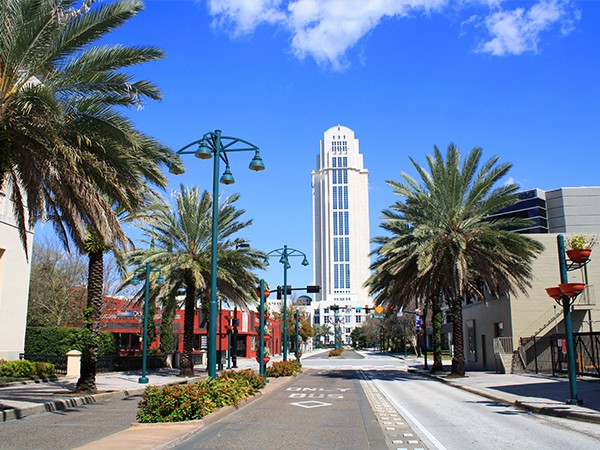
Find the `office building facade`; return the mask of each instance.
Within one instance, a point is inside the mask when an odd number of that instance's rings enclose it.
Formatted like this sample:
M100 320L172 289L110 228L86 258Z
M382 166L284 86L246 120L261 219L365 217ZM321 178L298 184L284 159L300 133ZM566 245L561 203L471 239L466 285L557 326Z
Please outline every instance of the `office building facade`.
M317 157L316 168L312 173L314 278L317 285L321 286L321 292L316 295L310 308L313 324L328 324L339 333L335 334L345 344L351 342L350 334L356 326L361 326L365 319L365 305L371 306L371 302L364 284L370 274L369 246L370 242L368 185L368 172L363 163L363 156L359 151L359 142L354 135L354 131L345 126L337 125L327 130L320 144L320 152ZM324 337L323 343L328 344L334 340L334 335Z

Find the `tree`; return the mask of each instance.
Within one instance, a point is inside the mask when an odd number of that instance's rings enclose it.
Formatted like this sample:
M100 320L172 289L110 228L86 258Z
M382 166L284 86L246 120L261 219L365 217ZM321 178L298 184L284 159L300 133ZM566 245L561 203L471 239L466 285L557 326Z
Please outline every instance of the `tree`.
M89 261L83 256L77 252L65 252L60 242L53 236L35 237L32 255L28 306L28 326L63 326L77 324L81 322L86 304L86 294L87 278ZM114 258L107 258L104 264L104 295L112 295L116 292L115 279L120 278Z
M320 338L328 335L332 335L333 333L331 326L328 324L316 324L313 326L314 336L317 341L317 346L321 344L320 339Z
M31 267L27 321L29 326L64 326L78 323L81 319L85 303L85 290L87 262L78 254L64 252L61 245L57 241L47 238L34 243Z
M435 146L433 156L427 156L427 169L410 159L421 179L421 184L406 173L402 173L403 182L388 181L395 194L402 198L383 213L382 227L391 234L373 239L378 246L374 252L377 258L372 266L374 272L367 282L370 292L376 295L376 302L400 306L415 298L437 301L443 298L451 305L453 316L453 333L454 355L452 362L452 375L465 376L465 365L463 334L462 303L467 296L484 298L483 286L494 297L513 294L519 291L526 293L532 276L531 267L533 260L544 249L540 243L524 235L509 231L529 222L514 218L491 218L491 215L517 202L518 185L508 183L500 187L493 188L510 170L511 165L507 163L497 165L498 157L492 158L479 167L482 151L478 146L470 152L462 163L459 149L451 144L448 148L445 159Z
M63 244L68 246L70 238L83 250L89 227L109 246L126 238L112 207L112 200L133 211L139 201L139 188L147 182L163 185L166 180L159 166L163 164L173 168L181 164L178 158L164 146L136 130L131 122L123 115L122 107L141 106L145 99L160 99L157 87L145 80L135 81L122 69L163 57L163 52L153 47L93 46L94 42L141 11L143 6L140 0L119 0L97 4L95 0L85 0L79 9L74 8L75 0L5 0L0 9L0 146L0 181L11 197L23 246L26 252L26 232L39 220L50 220Z
M161 270L168 283L164 299L174 299L178 290L185 289L184 344L180 375L185 376L193 375L194 314L197 302L201 302L204 317L208 317L210 293L212 231L212 196L206 191L202 192L196 187L182 187L175 197L175 204L172 209L164 199L150 207L154 212L140 228L144 231L146 244L153 243L148 248L133 250L127 258L131 267L138 267L148 262ZM234 206L239 197L237 193L219 203L217 288L219 294L232 303L245 308L248 304L256 301L255 289L258 279L252 270L265 268L267 255L257 250L239 245L246 240L232 237L252 224L252 220L242 221L241 216L246 212Z

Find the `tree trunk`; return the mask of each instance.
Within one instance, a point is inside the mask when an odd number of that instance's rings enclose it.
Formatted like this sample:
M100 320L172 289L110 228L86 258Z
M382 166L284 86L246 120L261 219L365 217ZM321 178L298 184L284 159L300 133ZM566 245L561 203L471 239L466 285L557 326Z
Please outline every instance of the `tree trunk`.
M96 375L98 352L98 340L100 325L100 320L103 302L103 284L104 278L103 251L96 251L88 254L89 258L88 280L87 293L87 303L84 315L85 337L84 348L82 354L80 370L80 377L77 382L75 392L81 393L92 394L97 392L96 382Z
M185 311L184 314L184 341L183 352L180 365L180 371L179 376L185 376L189 377L194 376L193 341L194 343L194 321L196 306L196 291L194 281L192 276L188 275L185 280L186 286Z
M444 370L442 359L442 346L441 331L443 320L443 315L441 309L441 298L434 298L432 302L432 321L431 321L433 336L433 364L431 372L439 372Z
M462 298L458 296L452 296L453 326L453 344L454 348L453 355L451 376L461 377L465 375L465 365L464 348L463 331L462 308Z

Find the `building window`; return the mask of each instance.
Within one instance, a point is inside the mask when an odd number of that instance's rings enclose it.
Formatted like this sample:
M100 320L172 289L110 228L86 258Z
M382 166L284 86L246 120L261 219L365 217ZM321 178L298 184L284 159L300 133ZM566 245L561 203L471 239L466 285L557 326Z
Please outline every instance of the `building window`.
M343 186L343 209L348 209L348 186ZM341 204L341 201L340 202Z
M355 317L355 321L358 325L358 323L362 323L362 316L360 315L356 315Z
M350 315L346 315L345 318L345 323L349 324L350 322L351 324L351 317Z
M350 266L349 264L345 264L346 276L345 275L346 288L350 288Z
M339 245L340 241L338 238L334 238L334 260L335 262L339 261Z
M476 342L475 320L466 320L467 334L467 340L468 348L467 357L468 361L477 361Z
M328 324L332 322L329 320L331 320L330 316L326 315L328 316L324 316L324 324Z

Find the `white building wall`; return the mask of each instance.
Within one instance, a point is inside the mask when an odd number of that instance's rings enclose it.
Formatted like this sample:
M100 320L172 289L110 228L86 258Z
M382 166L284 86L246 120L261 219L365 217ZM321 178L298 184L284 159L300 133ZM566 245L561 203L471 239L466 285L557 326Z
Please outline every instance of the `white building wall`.
M359 142L354 135L354 131L344 126L339 125L328 129L320 143L320 152L317 158L317 169L312 172L314 257L315 283L321 286L321 293L315 295L315 300L310 308L314 323L328 323L334 328L334 313L329 309L334 304L340 307L339 314L344 342L350 342L349 336L352 329L363 324L365 315L364 306L372 304L367 289L362 286L370 275L369 243L370 239L369 221L368 172L364 167L363 156L359 151ZM349 285L345 284L336 288L336 266L340 269L340 265L349 264ZM336 239L344 239L343 248L338 247L338 261L334 260ZM338 272L337 279L346 281L346 273L344 268L344 277ZM347 201L347 207L340 208L338 203ZM334 198L334 190L339 194ZM328 341L334 341L332 335ZM343 189L340 195L338 189ZM344 230L340 232L342 225Z
M24 351L30 272L30 263L27 259L16 227L11 202L6 192L0 190L0 359L15 360L19 358L19 354ZM28 235L28 253L30 259L33 245L33 235L31 231Z

